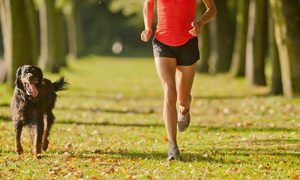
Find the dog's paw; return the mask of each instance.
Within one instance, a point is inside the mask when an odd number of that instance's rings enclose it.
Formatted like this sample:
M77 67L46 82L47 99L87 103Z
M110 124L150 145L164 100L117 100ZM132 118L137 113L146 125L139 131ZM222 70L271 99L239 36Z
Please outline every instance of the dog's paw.
M44 143L43 141L42 148L45 152L48 148L49 142L47 139Z
M41 145L40 143L38 147L33 149L33 154L36 159L40 159L42 157L41 152Z
M34 154L34 157L37 159L41 159L42 158L42 154L40 153L38 154Z
M23 153L23 149L22 146L18 146L15 148L15 152L19 155Z

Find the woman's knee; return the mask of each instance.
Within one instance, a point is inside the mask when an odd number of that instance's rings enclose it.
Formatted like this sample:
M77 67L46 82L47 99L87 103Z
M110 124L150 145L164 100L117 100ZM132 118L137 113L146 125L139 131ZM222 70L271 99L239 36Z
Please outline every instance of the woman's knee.
M170 105L175 105L177 100L177 95L176 88L167 87L169 88L165 88L164 97L165 102L169 104Z

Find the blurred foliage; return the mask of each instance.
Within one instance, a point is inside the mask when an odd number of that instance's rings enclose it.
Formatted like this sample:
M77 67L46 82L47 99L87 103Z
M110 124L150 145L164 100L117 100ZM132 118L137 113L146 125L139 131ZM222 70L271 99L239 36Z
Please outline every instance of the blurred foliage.
M70 11L71 11L70 2L73 0L56 0L55 3L56 7L59 9ZM36 6L36 8L37 10L41 2L41 0L33 0Z
M139 1L126 2L131 5L135 4L135 13L131 10L132 14L124 15L123 11L129 12L129 10L122 10L127 8L130 9L129 6L124 7L118 6L123 1L107 1L89 1L89 3L85 3L82 9L82 17L84 42L86 49L85 48L86 53L89 53L106 55L113 54L111 49L114 42L119 41L123 44L123 52L119 55L138 55L142 55L146 54L151 55L151 48L145 49L145 45L140 40L140 33L143 28L142 7Z
M64 13L69 14L72 10L71 1L74 1L72 0L57 0L56 3L56 7L63 10Z
M144 0L126 0L128 1L120 0L114 0L110 2L109 9L113 12L117 12L121 11L125 16L128 16L137 14L141 14L142 11L140 10L142 9Z
M82 25L83 49L84 54L93 54L112 55L112 46L116 41L120 41L123 45L123 50L120 55L149 55L149 57L152 53L149 42L148 44L148 48L145 48L145 44L140 41L140 33L144 27L142 15L143 0L132 0L126 1L118 0L76 0L80 1L80 20ZM72 10L72 1L77 1L75 0L56 0L56 6L58 10L62 10L66 15L70 14ZM37 15L38 17L38 10L41 0L34 0L36 8ZM0 55L3 54L3 48L1 34L0 37ZM37 25L37 29L39 29L39 25Z

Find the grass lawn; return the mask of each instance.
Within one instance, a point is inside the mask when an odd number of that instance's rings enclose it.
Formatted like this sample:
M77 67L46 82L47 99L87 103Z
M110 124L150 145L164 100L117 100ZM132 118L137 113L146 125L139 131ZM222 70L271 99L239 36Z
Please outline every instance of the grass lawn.
M178 140L183 160L170 163L165 162L166 154L168 149L165 130L161 116L162 92L152 59L88 57L81 60L69 62L70 68L62 71L70 83L69 91L60 92L54 112L57 118L51 133L49 150L43 153L43 157L40 161L32 157L28 131L24 131L22 140L25 153L19 156L14 152L14 131L9 108L11 93L6 86L0 84L0 179L4 178L41 179L61 178L108 179L114 178L119 179L195 179L218 178L243 179L300 178L300 98L289 100L281 97L267 96L268 88L249 88L244 79L232 79L226 75L209 76L205 75L197 75L195 81L193 92L192 113L192 120L191 125L186 132L178 134ZM45 74L47 78L53 80L57 79L59 75Z

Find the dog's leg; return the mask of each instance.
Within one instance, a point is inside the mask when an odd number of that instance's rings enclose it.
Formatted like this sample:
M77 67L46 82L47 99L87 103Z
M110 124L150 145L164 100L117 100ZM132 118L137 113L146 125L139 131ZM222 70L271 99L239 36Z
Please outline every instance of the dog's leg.
M52 111L48 112L47 112L44 117L45 126L45 130L43 136L43 141L42 146L43 150L47 150L49 143L48 138L50 131L51 128L54 121L55 117L52 112Z
M35 134L31 124L29 125L28 126L28 130L29 132L31 145L34 145L34 136Z
M15 137L16 135L15 139L16 137L15 142L15 151L19 154L23 153L23 149L21 143L21 135L23 127L22 121L15 121L14 125L15 129Z
M41 116L33 125L32 127L35 135L34 142L34 148L33 152L35 157L37 158L41 158L41 154L42 140L43 133L44 129L44 124L43 119Z

